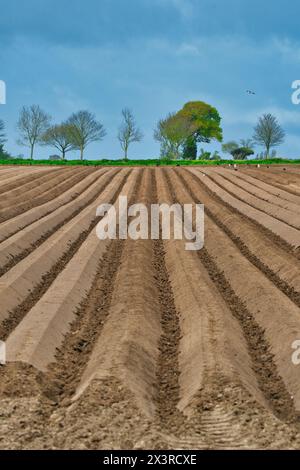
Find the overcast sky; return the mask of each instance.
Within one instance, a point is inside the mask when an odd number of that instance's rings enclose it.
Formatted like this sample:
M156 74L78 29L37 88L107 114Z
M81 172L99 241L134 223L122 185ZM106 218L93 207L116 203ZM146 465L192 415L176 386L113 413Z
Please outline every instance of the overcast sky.
M300 43L299 28L300 0L248 0L25 0L12 0L6 2L1 1L0 28L0 80L5 80L7 87L7 105L0 105L0 118L6 122L8 137L7 149L14 154L28 154L27 150L17 145L16 123L21 105L38 104L53 116L53 122L59 122L81 108L91 110L105 126L107 135L104 141L90 146L85 155L90 158L120 157L121 153L116 136L120 120L121 109L126 106L132 109L145 136L142 143L132 145L130 157L153 157L159 155L159 146L153 139L153 129L158 119L181 108L186 101L203 100L216 107L221 115L225 141L251 137L254 124L262 113L271 111L276 115L287 132L286 142L279 148L280 156L300 157L300 106L291 104L292 82L300 78ZM38 148L36 156L46 157L55 151L48 148ZM204 144L208 150L219 149L221 144ZM254 90L256 95L247 96L246 89Z

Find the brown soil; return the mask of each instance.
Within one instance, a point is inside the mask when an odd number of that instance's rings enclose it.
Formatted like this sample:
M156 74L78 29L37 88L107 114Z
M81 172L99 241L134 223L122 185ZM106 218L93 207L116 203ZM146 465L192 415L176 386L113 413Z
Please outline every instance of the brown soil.
M1 206L4 218L0 226L0 339L6 341L8 363L0 368L0 449L254 449L300 449L300 368L292 363L292 343L300 338L299 206L300 196L300 174L297 166L286 171L274 167L267 169L244 168L236 172L222 168L68 169L20 168L0 170ZM185 251L185 240L98 240L95 233L97 206L102 203L117 204L119 195L127 195L130 203L203 203L205 207L205 247L198 252Z

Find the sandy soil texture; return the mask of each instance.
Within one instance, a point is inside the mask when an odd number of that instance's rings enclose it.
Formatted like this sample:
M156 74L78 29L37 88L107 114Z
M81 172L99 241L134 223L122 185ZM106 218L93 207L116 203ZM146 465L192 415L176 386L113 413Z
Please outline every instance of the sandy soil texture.
M293 359L293 344L300 339L300 167L252 168L246 166L237 170L228 167L112 168L6 168L0 172L0 340L6 342L7 363L0 366L0 449L300 449L300 366ZM201 203L205 205L205 245L201 251L185 251L185 240L143 240L121 239L98 241L95 228L100 219L95 211L102 202L117 206L119 195L126 195L130 204L183 203Z

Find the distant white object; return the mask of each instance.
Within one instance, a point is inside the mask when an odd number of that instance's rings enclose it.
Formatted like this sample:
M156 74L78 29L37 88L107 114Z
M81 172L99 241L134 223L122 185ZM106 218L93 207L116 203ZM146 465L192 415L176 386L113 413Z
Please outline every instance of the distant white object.
M237 167L237 164L234 164L234 169L238 168Z
M257 168L260 168L260 164L259 165L258 163Z

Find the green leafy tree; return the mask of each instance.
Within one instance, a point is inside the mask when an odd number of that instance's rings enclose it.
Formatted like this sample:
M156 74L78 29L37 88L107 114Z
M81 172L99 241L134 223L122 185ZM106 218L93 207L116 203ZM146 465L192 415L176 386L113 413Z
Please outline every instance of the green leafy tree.
M218 151L216 151L210 156L210 160L219 161L221 160L221 156L220 156Z
M128 151L130 144L135 142L139 142L143 139L143 135L140 129L137 126L133 114L130 109L126 108L122 110L123 122L119 130L118 137L121 147L124 152L124 157L126 161L128 158Z
M234 151L239 148L239 146L237 142L233 141L229 141L229 142L223 144L222 147L222 151L227 154L230 154L232 156Z
M6 152L4 148L4 144L6 143L7 139L6 140L5 126L4 122L0 118L0 158L1 160L5 160L12 159L11 155L7 152Z
M6 142L5 125L3 121L4 120L0 120L0 159L3 160L7 160L12 158L10 154L4 150L4 145Z
M83 110L76 113L73 113L66 123L69 127L69 138L73 148L80 151L80 159L83 160L84 152L86 148L90 143L98 141L102 141L106 134L104 127L101 123L96 120L95 115L88 111Z
M237 160L243 160L247 159L248 156L254 155L254 151L250 148L246 147L240 147L238 148L232 152L232 156Z
M63 124L53 126L48 129L43 136L43 144L45 145L54 147L61 152L63 161L65 159L66 153L74 149L72 142L72 130L70 125L66 123L61 123Z
M175 113L169 114L166 119L160 120L154 133L154 138L161 143L162 147L171 158L179 159L182 155L182 148L184 152L185 144L192 145L193 140L193 152L195 152L195 145L199 142L204 142L209 143L213 138L222 142L222 130L220 126L221 119L216 109L209 105L200 101L187 103L179 112Z
M171 143L166 141L162 141L160 147L160 158L163 160L171 160L174 158L175 152L175 151Z
M48 161L59 161L63 160L61 156L57 155L50 155L48 159L50 160Z
M209 160L211 156L211 152L205 151L202 147L200 150L199 159L202 160Z
M2 148L2 150L0 147L0 160L9 160L14 158L6 151L6 150Z
M30 146L30 159L33 160L34 149L35 145L43 142L43 136L48 129L50 125L51 117L46 113L37 105L33 105L29 107L25 106L21 109L19 119L17 124L17 128L21 137L17 141L19 145Z
M6 142L5 126L4 121L0 119L0 152L2 153L4 149L4 145Z
M186 140L189 135L188 130L188 123L185 119L179 118L177 114L171 112L165 119L161 119L158 123L156 128L154 132L154 137L161 145L161 154L162 158L177 159L181 157L180 149Z
M183 151L182 158L186 160L196 160L197 158L197 143L194 137L192 136L186 139L183 145Z
M202 101L187 102L182 109L177 113L177 117L187 122L188 135L194 137L197 142L204 142L208 143L212 140L222 141L222 136L221 119L217 109Z
M265 158L268 158L269 154L271 148L278 146L284 142L285 135L284 131L278 122L276 117L269 113L270 114L265 114L261 117L260 117L258 122L254 129L253 141L257 144L265 146Z

